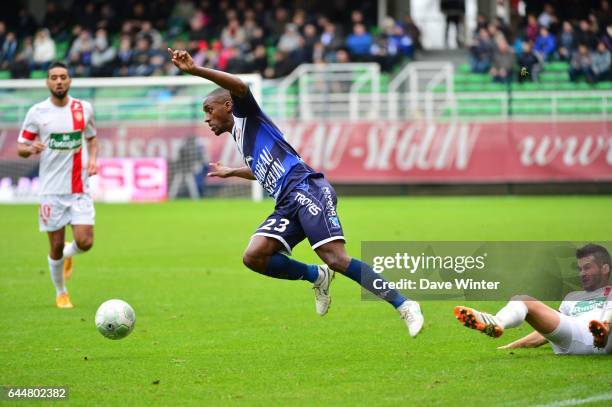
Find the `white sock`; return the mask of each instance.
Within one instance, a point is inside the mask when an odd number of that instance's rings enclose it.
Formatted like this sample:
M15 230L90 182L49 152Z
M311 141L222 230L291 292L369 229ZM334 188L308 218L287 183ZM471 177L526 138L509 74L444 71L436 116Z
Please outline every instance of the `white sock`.
M504 307L495 315L498 320L504 329L517 327L522 324L526 317L528 312L527 306L525 305L523 301L511 301Z
M76 241L73 240L70 244L66 245L63 250L63 257L73 257L78 254L83 253L83 250L82 250L77 246Z
M64 259L62 258L58 260L54 260L48 257L48 262L52 280L56 290L56 295L60 296L59 295L67 292L65 287L63 273L63 269Z

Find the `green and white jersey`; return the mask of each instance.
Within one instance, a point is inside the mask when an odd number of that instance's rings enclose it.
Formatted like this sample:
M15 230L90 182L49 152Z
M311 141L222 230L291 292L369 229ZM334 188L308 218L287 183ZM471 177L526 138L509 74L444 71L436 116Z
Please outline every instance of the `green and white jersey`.
M93 108L90 103L69 97L67 105L60 107L53 104L50 98L31 107L26 115L18 142L30 144L38 138L46 147L40 155L39 186L40 195L55 194L72 194L88 192L88 185L86 171L86 148L83 138L89 139L96 136Z
M612 301L612 286L606 286L593 291L577 291L569 293L564 299L558 310L563 314L580 320L588 323L592 320L601 320L603 311L607 301Z

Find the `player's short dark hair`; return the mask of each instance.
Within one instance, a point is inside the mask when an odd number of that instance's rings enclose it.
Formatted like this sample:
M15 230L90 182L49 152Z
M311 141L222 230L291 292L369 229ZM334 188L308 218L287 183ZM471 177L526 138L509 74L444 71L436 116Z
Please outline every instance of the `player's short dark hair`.
M212 91L206 96L205 100L209 99L210 98L214 99L227 100L225 99L231 100L231 97L230 92L226 89L219 87Z
M590 243L576 250L576 258L579 259L584 258L589 256L593 256L594 260L600 267L606 264L609 266L611 265L611 258L609 253L607 249L600 245Z
M49 74L50 71L55 68L63 68L67 70L68 72L68 66L64 63L60 61L53 61L49 66L47 70L48 74Z

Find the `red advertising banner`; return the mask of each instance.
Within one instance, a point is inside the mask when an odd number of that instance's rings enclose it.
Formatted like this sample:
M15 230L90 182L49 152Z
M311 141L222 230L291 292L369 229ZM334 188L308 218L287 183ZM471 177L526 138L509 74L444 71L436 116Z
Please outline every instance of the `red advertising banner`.
M365 122L298 122L278 123L289 141L310 165L323 172L333 181L339 183L438 183L461 182L501 182L592 181L612 181L612 137L606 121L552 122L435 123L412 122L369 121ZM169 124L164 126L136 127L122 126L98 129L100 157L165 157L170 164L181 161L186 149L202 145L206 159L234 166L243 165L230 135L214 136L205 125L179 126ZM17 130L0 130L0 160L16 159Z

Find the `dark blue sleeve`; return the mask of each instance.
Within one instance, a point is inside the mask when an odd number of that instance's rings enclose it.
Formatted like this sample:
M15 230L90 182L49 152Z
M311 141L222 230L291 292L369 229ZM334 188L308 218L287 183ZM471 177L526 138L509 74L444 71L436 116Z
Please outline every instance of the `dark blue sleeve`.
M261 110L254 97L249 89L246 95L241 98L231 94L232 101L233 105L232 110L234 116L242 118L256 114L260 114Z

